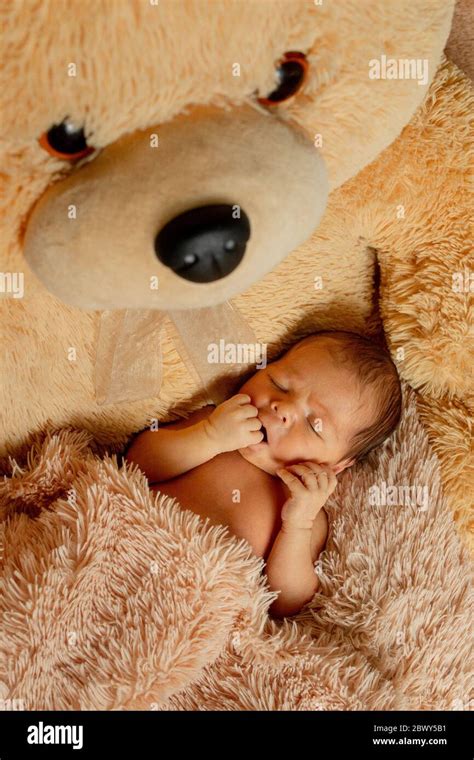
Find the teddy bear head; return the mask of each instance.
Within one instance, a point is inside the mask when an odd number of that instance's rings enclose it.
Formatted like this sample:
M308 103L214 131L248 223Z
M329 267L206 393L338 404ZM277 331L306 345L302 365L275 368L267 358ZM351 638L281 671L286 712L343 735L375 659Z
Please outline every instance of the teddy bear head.
M185 309L219 304L250 287L313 234L324 212L329 192L356 174L396 138L422 100L433 75L450 22L452 4L439 0L430 2L430 25L426 32L426 2L402 0L394 6L382 0L343 3L326 0L147 0L111 3L82 0L59 17L57 1L45 0L40 4L6 3L3 12L6 19L3 126L7 141L5 164L10 181L11 205L19 213L8 225L11 260L24 256L37 281L65 303L84 309ZM388 91L383 71L374 67L382 53L400 60L415 58L427 61L423 77L402 79ZM22 93L13 91L22 70Z

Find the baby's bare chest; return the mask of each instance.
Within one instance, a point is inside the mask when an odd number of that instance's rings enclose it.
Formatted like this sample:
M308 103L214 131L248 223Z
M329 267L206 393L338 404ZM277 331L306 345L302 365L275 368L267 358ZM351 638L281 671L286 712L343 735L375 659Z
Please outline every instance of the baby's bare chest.
M267 557L281 526L280 514L284 501L282 485L273 477L246 461L237 451L222 454L184 474L170 480L162 482L152 488L177 499L182 507L190 510L204 518L208 518L212 524L227 526L232 534L245 539L250 543L256 556Z

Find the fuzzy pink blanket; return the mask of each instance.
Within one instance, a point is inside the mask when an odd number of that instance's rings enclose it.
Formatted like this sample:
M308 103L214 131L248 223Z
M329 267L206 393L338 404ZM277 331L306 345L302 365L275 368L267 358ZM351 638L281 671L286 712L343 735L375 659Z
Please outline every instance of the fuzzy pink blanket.
M460 543L440 486L439 465L417 416L415 392L406 388L404 416L398 432L364 464L344 474L328 505L331 534L318 566L322 585L311 603L294 618L275 622L266 614L275 595L266 585L263 562L252 555L249 544L181 509L174 499L149 493L145 477L136 469L118 468L115 457L97 457L89 433L71 430L52 431L34 443L25 462L11 462L11 472L0 485L2 528L1 650L0 698L20 700L25 709L280 710L469 709L469 681L472 665L470 617L471 569L467 552Z

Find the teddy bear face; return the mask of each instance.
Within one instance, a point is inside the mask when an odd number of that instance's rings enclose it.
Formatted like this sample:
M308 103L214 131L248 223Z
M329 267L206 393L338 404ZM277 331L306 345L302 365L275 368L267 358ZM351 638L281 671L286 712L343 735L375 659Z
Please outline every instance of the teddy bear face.
M27 79L22 97L28 118L19 119L10 107L5 125L12 142L21 145L20 158L29 177L26 212L16 231L19 247L24 242L24 256L40 282L64 302L86 309L133 308L169 309L213 305L249 288L313 233L324 211L328 192L359 171L396 137L424 97L449 26L451 6L443 0L433 0L430 6L430 28L426 32L425 3L403 0L388 20L384 0L354 3L218 0L212 3L184 0L116 3L82 2L55 24L56 3L45 0L39 10L13 4L7 10L8 24L27 29L31 45L16 46L9 65L35 68L35 92L29 90ZM430 75L423 82L402 78L395 88L369 76L371 59L386 52L399 58L426 59ZM63 146L70 137L72 150L64 152L48 137L62 128ZM304 65L287 70L284 65L295 52ZM76 136L85 140L83 153L73 144ZM8 82L3 97L14 98Z
M25 236L25 254L30 266L50 290L64 301L83 308L106 309L112 305L129 308L166 309L214 305L250 286L310 235L322 216L328 193L327 175L319 153L288 126L247 106L228 111L214 108L194 109L191 115L117 140L81 169L47 191L34 211ZM153 134L159 135L158 150L152 148ZM278 154L290 157L289 161L276 161Z

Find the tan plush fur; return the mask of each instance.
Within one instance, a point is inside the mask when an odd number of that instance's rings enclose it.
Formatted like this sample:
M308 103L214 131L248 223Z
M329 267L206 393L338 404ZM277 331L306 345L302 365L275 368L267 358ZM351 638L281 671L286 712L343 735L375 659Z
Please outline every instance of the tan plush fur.
M321 590L299 616L279 623L268 618L267 610L274 597L261 574L264 562L252 555L248 544L203 521L168 497L150 494L145 477L135 469L118 471L115 459L94 457L86 432L62 430L37 440L26 463L13 463L11 477L0 486L0 496L7 518L4 524L4 570L2 586L1 697L24 700L25 709L263 710L470 709L469 683L472 666L470 609L472 604L469 556L458 539L441 486L439 464L418 419L415 393L406 387L404 417L398 433L364 465L344 473L328 505L330 537L320 563ZM369 489L382 483L427 486L428 499L404 497L393 505L369 504Z
M446 55L474 82L474 58L473 54L474 42L474 7L471 0L456 0L455 8L449 38L445 50Z
M25 272L25 297L19 300L0 292L1 383L0 502L3 517L4 567L1 697L25 699L27 708L172 709L468 709L470 567L464 544L474 547L472 520L472 365L472 292L453 290L453 275L469 273L470 213L467 192L473 160L470 127L474 99L468 78L440 54L448 35L452 4L441 0L404 0L394 13L384 0L323 3L315 24L313 3L222 3L209 22L199 2L185 2L178 18L175 3L161 0L159 22L146 24L144 3L112 4L105 15L101 3L83 1L61 25L52 22L54 2L1 4L5 64L0 84L2 119L0 155L5 192L0 200L0 270ZM294 622L273 623L266 615L272 597L260 575L262 567L246 547L164 498L153 501L140 473L120 472L109 455L122 451L127 439L152 419L171 420L215 399L223 377L206 391L181 360L169 321L163 336L163 384L158 398L100 407L94 397L93 372L100 313L66 306L46 290L24 262L23 245L27 220L48 186L72 174L70 168L44 154L36 142L40 134L66 115L86 123L100 149L114 144L122 137L194 114L194 106L210 109L255 108L253 93L272 89L274 64L285 50L305 50L313 68L303 94L279 108L277 118L308 141L320 132L332 192L320 226L277 267L232 300L268 350L270 360L300 337L323 327L373 334L382 329L405 386L408 404L399 432L363 466L345 472L330 505L331 535L322 560L322 590ZM368 60L381 54L429 59L430 84L368 80ZM429 509L368 506L368 488L383 481L399 486L427 486L432 496ZM63 67L76 58L87 70L86 80L65 83ZM225 65L236 60L242 65L242 79L230 77ZM273 192L256 171L249 179L267 196ZM176 195L186 190L179 175L168 178ZM134 224L139 222L140 206L132 207ZM67 358L72 346L78 359Z
M5 402L0 408L2 433L0 456L20 452L29 434L45 428L46 421L90 430L98 442L121 445L152 416L171 417L175 406L184 404L187 410L206 402L201 389L183 368L171 341L164 341L164 380L159 398L100 408L94 397L93 372L100 314L64 305L50 294L28 268L23 255L24 230L34 206L49 185L73 174L69 166L48 156L37 144L41 134L67 115L92 133L99 149L137 130L152 129L192 111L192 105L228 109L240 106L255 107L255 92L266 94L274 87L275 64L286 50L303 50L310 60L312 73L301 96L281 105L275 117L312 142L317 131L323 137L321 152L328 169L331 188L336 188L371 161L396 138L428 91L413 80L391 82L368 79L368 61L383 50L401 57L420 56L429 60L429 77L433 77L449 28L453 4L442 0L405 0L392 15L383 0L341 3L328 1L317 7L305 0L242 4L239 0L213 4L215 15L206 15L207 3L161 1L152 21L144 4L136 2L106 6L96 2L80 2L60 26L55 23L55 3L46 1L33 8L28 3L6 2L0 9L6 27L2 39L4 64L0 89L3 133L0 150L5 192L0 207L1 271L25 272L25 294L23 300L0 294L1 368ZM364 309L372 260L361 258L350 239L324 252L324 262L319 262L318 242L310 240L301 250L307 260L301 281L296 270L289 281L301 289L306 301L306 315L347 293L346 280L357 278L350 309ZM278 285L279 297L274 301L273 273L264 296L250 287L239 302L260 339L277 346L282 332L272 329L300 296L287 283ZM313 260L335 272L323 293L316 293L312 287ZM64 73L64 61L77 61L80 75L74 81ZM448 114L466 111L455 97L447 104ZM232 77L225 66L240 62L242 77ZM190 203L200 201L199 188L192 199L187 185L180 189ZM251 180L261 182L261 193L272 193L259 172ZM129 225L139 224L141 205L137 202ZM173 188L180 186L180 175L166 178ZM101 245L96 261L111 255ZM69 348L75 349L77 360L68 360ZM284 329L293 330L293 321L288 319ZM275 211L276 223L282 215L280 208ZM100 210L101 192L95 201ZM260 256L273 256L267 249ZM22 82L20 100L17 82Z

